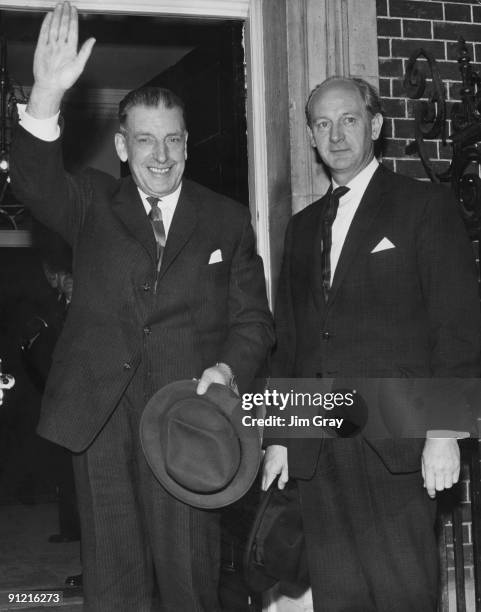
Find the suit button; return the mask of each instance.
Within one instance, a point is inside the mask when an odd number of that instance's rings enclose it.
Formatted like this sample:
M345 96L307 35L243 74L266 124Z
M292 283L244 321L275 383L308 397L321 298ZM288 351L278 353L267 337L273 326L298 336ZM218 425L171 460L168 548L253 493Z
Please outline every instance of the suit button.
M146 282L142 285L142 289L147 292L148 291L150 291L151 287L150 283Z
M330 333L328 332L323 332L322 335L323 340L327 341L328 340L330 339Z
M145 335L149 335L151 332L151 328L148 326L147 326L143 328L143 332Z
M126 362L122 366L124 370L130 370L132 366L131 365L130 363Z

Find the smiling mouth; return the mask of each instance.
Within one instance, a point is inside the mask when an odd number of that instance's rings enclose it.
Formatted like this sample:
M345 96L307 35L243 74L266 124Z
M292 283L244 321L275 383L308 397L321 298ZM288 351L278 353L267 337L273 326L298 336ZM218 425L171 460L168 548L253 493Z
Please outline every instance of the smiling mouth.
M164 175L170 172L171 168L164 168L148 167L148 170L154 174L159 175Z

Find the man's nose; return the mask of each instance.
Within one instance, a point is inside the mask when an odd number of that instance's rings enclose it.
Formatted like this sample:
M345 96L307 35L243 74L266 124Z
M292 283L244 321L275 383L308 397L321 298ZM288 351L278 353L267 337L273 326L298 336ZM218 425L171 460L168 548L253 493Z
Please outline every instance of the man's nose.
M154 147L153 151L153 155L156 160L161 162L165 162L167 160L168 154L166 143L163 141L157 141Z
M333 122L330 132L330 140L333 142L337 142L341 141L344 137L344 133L342 124Z

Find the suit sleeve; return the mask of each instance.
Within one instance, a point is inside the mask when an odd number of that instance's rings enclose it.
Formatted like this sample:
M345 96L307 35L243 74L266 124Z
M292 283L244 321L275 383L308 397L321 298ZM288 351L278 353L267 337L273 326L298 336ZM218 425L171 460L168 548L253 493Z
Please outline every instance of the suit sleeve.
M291 288L291 252L293 228L292 219L287 226L283 258L277 291L274 314L276 334L276 342L271 365L271 377L277 379L294 377L294 368L296 348L296 328L294 318ZM284 428L278 426L272 427L267 426L264 430L263 441L263 446L277 445L288 446L288 440L283 436ZM278 408L271 407L267 409L267 415L279 416Z
M240 392L246 391L265 363L270 350L274 342L274 335L272 317L268 307L262 259L257 255L254 235L250 221L250 216L246 214L240 238L232 260L229 286L228 309L229 316L228 332L218 360L229 365L235 374Z
M429 317L431 345L431 368L433 377L478 377L480 373L480 301L476 267L472 247L450 191L440 188L432 191L431 197L427 200L417 236L418 267L422 289Z
M16 128L10 156L12 189L16 197L27 206L38 220L59 234L71 245L75 242L77 233L83 221L90 198L90 182L87 176L74 178L64 171L62 155L61 139L49 142L37 138L18 125Z
M469 398L479 396L479 385L476 381L480 374L481 334L479 286L473 250L460 216L454 198L448 189L434 190L425 206L417 237L418 266L422 289L429 317L431 348L431 371L434 379L451 379L444 382L439 380L429 392L423 394L432 408L427 429L447 429L457 431L476 431L476 414L479 410L478 402ZM472 381L461 380L468 378Z

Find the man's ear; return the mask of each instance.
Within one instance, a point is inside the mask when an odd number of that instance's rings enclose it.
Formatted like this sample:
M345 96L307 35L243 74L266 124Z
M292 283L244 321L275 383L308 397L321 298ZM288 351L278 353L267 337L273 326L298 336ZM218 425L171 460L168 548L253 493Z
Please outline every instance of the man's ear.
M184 150L184 158L186 161L188 157L187 148L188 133L189 132L185 131L185 135Z
M372 117L371 122L371 136L373 141L377 140L379 138L381 131L383 123L383 116L379 113L377 113Z
M307 129L307 131L308 133L311 145L314 148L316 148L316 144L312 130L310 126L308 124Z
M116 151L118 156L122 162L126 162L128 158L128 154L127 149L125 137L121 132L117 132L114 139Z

